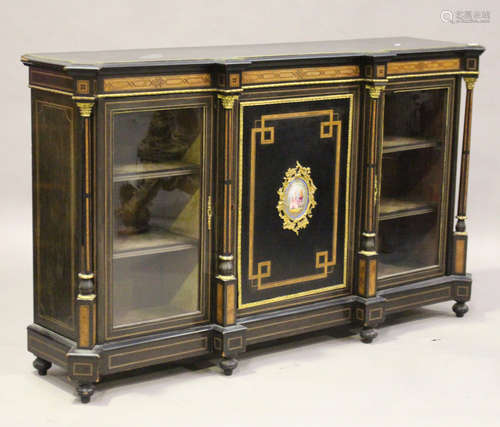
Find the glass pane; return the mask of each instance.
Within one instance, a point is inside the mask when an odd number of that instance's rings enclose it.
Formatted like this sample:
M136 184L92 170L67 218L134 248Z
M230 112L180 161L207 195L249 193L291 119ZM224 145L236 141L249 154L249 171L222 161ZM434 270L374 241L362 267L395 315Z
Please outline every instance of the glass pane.
M445 108L446 90L442 89L435 90L392 92L388 92L385 103L384 144L384 152L430 147L442 144L445 134Z
M114 323L121 326L141 322L161 319L198 311L198 252L197 247L182 251L177 251L127 258L121 258L113 260L114 276Z
M445 136L446 110L446 89L389 92L386 98L380 207L379 214L379 232L378 249L380 262L378 272L380 278L434 266L439 264L440 217L442 197L442 185L444 164L443 149Z
M200 145L202 137L202 109L181 109L139 112L120 114L115 117L113 138L115 142L113 155L114 171L115 179L125 179L135 174L150 174L189 169L198 169L200 164Z
M113 247L113 310L115 326L162 319L178 315L199 311L200 185L200 166L202 135L202 109L183 109L125 113L117 115L114 130Z
M434 213L438 210L441 199L442 161L441 151L432 149L417 150L391 153L384 156L382 164L382 185L380 215L380 220L387 220L398 217Z
M378 271L379 277L383 277L415 270L438 264L438 233L437 220L436 216L431 214L412 217L404 217L381 222L379 228L379 262Z

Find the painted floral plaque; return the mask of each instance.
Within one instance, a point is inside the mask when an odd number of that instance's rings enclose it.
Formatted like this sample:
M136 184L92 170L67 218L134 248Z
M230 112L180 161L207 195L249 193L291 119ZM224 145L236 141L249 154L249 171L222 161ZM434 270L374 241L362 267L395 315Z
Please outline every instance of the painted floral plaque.
M312 216L312 209L317 205L314 199L314 195L316 188L310 176L310 168L304 167L297 161L295 168L289 168L286 173L281 188L278 190L279 200L277 207L279 215L283 220L283 228L286 230L292 230L298 235L299 230L307 227L309 220Z

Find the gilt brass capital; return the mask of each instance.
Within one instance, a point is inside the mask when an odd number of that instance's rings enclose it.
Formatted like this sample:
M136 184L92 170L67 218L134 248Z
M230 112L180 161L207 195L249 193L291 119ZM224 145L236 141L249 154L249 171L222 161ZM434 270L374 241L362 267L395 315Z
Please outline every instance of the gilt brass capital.
M78 107L80 111L80 115L83 117L89 117L91 116L94 103L90 102L77 102L76 104Z
M475 83L477 79L477 77L464 77L464 80L466 84L466 86L468 90L472 90L474 87Z
M238 95L226 95L218 94L218 97L221 101L223 108L231 110L233 107L235 100L239 99L238 98Z
M380 97L381 91L386 87L383 85L376 86L374 85L366 85L366 87L369 92L370 97L374 99L378 99Z

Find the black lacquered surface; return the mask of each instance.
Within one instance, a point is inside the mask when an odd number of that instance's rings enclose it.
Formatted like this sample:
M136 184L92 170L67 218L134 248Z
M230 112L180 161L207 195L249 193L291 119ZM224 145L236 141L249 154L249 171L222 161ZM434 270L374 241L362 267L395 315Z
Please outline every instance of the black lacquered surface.
M269 302L279 298L288 298L341 286L345 283L344 270L346 215L346 196L348 155L350 98L310 100L259 105L246 105L243 110L243 147L242 159L243 185L241 213L240 307L261 302ZM279 215L277 207L279 200L278 189L282 186L287 170L295 168L297 163L310 169L310 177L317 188L313 196L317 204L312 210L308 225L296 233L283 227L284 221ZM334 125L330 136L321 136L322 123L328 122L332 111L335 123L340 122L340 126ZM274 140L268 130L262 140L262 133L254 131L264 124L266 128L274 127ZM319 265L327 260L321 253L328 252L328 260L331 265L326 268L317 266L319 255ZM339 157L337 162L337 136L339 136ZM259 273L259 262L261 267L261 280L255 278ZM336 260L332 263L334 244ZM252 128L255 136L252 141Z

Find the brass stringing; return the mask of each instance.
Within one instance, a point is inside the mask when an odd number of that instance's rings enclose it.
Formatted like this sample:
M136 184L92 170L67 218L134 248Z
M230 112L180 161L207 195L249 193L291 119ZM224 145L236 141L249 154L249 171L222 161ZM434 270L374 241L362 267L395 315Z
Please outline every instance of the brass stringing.
M314 198L314 194L317 189L310 176L310 167L303 167L297 160L296 167L288 169L285 175L282 186L277 192L279 196L277 208L280 218L283 219L283 229L287 230L291 230L298 235L298 231L303 228L306 228L309 223L308 218L312 218L312 210L317 204ZM308 204L303 214L294 219L289 216L287 212L287 204L285 198L287 189L291 182L298 178L302 179L306 184L308 192Z

